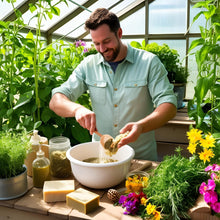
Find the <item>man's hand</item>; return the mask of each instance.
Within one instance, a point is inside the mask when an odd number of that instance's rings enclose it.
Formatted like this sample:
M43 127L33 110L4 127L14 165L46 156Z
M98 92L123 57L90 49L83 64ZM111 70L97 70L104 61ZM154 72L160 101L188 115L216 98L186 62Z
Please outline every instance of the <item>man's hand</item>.
M142 125L137 122L132 122L130 123L129 123L123 127L120 131L120 133L124 133L128 131L129 131L129 134L127 136L120 140L119 144L118 142L118 147L122 147L124 145L131 143L131 142L135 142L139 137L142 132L143 128L142 129Z
M82 127L87 129L89 130L91 135L96 131L96 118L95 113L84 107L82 107L78 108L75 112L75 116L76 120Z

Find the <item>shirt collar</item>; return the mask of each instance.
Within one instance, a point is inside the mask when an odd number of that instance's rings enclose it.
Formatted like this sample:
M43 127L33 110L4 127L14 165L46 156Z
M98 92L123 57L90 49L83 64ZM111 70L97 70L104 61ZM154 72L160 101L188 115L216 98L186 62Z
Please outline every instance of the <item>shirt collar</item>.
M134 51L132 47L128 44L127 45L127 55L125 59L126 60L131 63L135 62L134 61ZM98 55L98 63L96 64L102 64L100 63L108 64L104 59L102 55L98 52L97 57Z

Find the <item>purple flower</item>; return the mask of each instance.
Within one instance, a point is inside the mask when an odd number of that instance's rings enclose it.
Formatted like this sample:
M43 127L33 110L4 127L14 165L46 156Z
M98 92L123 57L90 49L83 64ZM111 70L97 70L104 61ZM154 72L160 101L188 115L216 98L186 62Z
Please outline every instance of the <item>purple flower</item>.
M125 202L127 198L126 196L122 195L121 195L119 200L119 204L122 204L123 208L124 206L123 205Z
M205 202L209 204L213 204L217 202L218 200L218 196L216 192L214 191L207 191L206 193L205 191L204 198Z
M138 200L134 199L136 200L131 201L133 200L129 200L126 204L126 206L125 204L126 209L124 213L125 214L127 214L136 215L138 211L139 205L139 204Z
M86 43L83 41L80 40L75 42L76 48L80 46L86 46Z
M220 202L215 202L217 203L211 204L211 206L212 210L217 213L220 213Z

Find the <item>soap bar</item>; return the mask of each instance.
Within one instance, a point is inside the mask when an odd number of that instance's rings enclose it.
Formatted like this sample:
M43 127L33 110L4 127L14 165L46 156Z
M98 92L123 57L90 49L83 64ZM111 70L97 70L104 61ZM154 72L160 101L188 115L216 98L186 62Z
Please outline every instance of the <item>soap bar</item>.
M68 206L74 209L77 209L78 211L83 213L86 214L96 209L99 205L99 201L100 197L99 195L84 189L80 188L78 188L78 189L71 193L67 194L66 198L66 202Z
M66 201L66 195L69 193L73 192L75 189L75 184L74 180L56 180L52 181L46 181L44 182L43 191L43 198L45 202L51 202Z

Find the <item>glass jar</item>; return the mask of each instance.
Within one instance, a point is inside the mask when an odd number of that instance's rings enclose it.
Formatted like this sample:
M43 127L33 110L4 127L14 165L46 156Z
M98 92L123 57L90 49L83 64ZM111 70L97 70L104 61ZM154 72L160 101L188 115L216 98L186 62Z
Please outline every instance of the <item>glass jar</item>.
M56 137L52 138L49 141L49 150L50 166L50 170L51 174L53 177L62 178L66 178L72 175L70 162L66 156L66 152L70 147L70 142L69 138L61 136Z
M42 188L44 184L44 180L45 181L50 179L50 163L49 159L45 157L45 152L40 149L36 154L37 156L35 160L33 161L32 166L33 183L34 187L37 187Z

